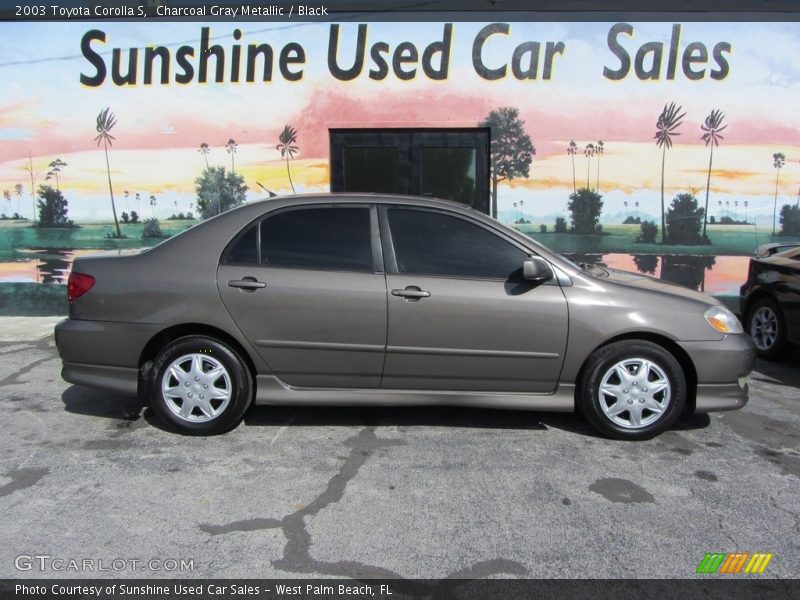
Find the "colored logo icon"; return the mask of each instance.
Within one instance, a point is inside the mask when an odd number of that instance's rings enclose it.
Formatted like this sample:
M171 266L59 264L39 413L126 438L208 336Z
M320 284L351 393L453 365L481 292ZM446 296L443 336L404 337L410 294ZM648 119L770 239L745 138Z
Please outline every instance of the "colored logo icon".
M696 570L697 574L759 574L764 573L768 565L773 557L773 553L755 553L740 552L736 553L706 553Z

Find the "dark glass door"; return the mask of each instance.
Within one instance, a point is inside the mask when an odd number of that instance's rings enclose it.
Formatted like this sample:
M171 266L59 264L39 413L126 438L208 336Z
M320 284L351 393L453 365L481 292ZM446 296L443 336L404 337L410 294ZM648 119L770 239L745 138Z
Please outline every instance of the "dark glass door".
M365 129L331 129L331 192L374 192L431 196L457 201L489 214L489 129L387 129L383 130Z

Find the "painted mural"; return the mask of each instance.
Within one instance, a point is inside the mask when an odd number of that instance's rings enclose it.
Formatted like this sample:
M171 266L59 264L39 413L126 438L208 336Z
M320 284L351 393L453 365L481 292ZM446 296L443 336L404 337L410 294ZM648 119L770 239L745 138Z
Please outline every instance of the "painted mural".
M796 115L800 86L800 24L796 23L262 23L5 23L0 31L0 314L51 314L65 311L63 284L74 257L104 249L146 246L241 203L283 194L330 190L330 128L491 127L493 140L490 188L497 218L572 258L650 274L733 300L746 277L748 258L759 244L800 240L800 118Z

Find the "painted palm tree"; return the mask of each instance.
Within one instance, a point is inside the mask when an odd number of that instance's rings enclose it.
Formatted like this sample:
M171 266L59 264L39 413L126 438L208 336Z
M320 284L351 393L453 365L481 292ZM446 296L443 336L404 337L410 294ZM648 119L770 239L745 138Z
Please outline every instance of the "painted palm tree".
M198 150L201 154L205 161L206 169L207 171L209 167L208 160L208 156L210 152L210 148L208 143L202 142Z
M149 203L151 207L151 212L154 219L156 218L155 212L155 208L157 204L157 199L155 195L150 195L149 199Z
M585 146L584 154L587 158L587 184L586 189L589 190L590 188L590 170L591 158L595 155L596 151L594 144L590 143Z
M567 148L567 152L569 156L571 156L572 161L573 179L573 192L577 193L576 181L575 162L574 157L577 151L577 145L574 140L571 140Z
M295 193L295 190L291 176L289 164L289 160L294 158L294 154L298 152L299 148L297 145L297 130L286 123L283 131L279 134L279 143L275 148L280 152L281 157L285 158L286 162L287 173L293 193Z
M712 170L714 146L719 146L719 141L725 138L720 134L728 125L723 125L724 115L721 110L715 109L706 117L704 124L700 125L703 132L702 138L706 146L710 148L710 152L707 179L705 205L705 210L702 236L706 238L706 229L708 218L708 210L710 187L710 179Z
M129 197L130 193L129 190L125 190L124 192L124 196L126 200L126 209L129 213L130 212Z
M665 159L667 150L673 146L672 137L680 135L677 131L678 127L682 124L685 113L681 113L682 107L676 106L675 101L665 105L658 118L656 126L657 130L654 137L658 147L662 149L661 195L661 244L665 243Z
M110 172L110 166L108 154L108 147L112 145L112 140L116 139L109 133L116 123L116 119L109 107L102 110L98 115L96 119L96 130L99 134L94 138L99 147L102 141L104 149L107 167L107 175L113 215L115 224L117 238L122 238L122 236L117 216L113 192L112 182Z
M47 174L45 179L48 180L54 177L56 181L56 188L58 192L60 190L59 185L59 177L58 175L67 164L59 158L57 158L49 163L49 170Z
M773 154L773 166L777 170L776 174L775 195L773 211L773 226L772 235L776 235L776 218L777 200L780 169L785 165L785 155L779 152Z
M6 188L3 192L3 196L6 201L7 200L9 213L11 212L11 206L12 198L11 191L7 189Z
M17 197L18 204L18 208L17 212L19 215L20 209L20 205L21 199L23 195L24 189L23 185L18 183L19 184L15 184L14 189L15 193Z
M597 157L596 187L596 191L599 193L600 188L599 184L600 180L600 158L604 152L604 142L601 140L596 143L595 149Z
M233 138L230 138L225 146L226 150L231 156L231 171L235 173L235 155L238 149L238 145ZM206 160L207 167L208 169L207 158Z
M141 194L137 192L135 195L135 197L137 208L137 212L139 213L141 212L140 207Z
M743 204L744 204L745 210L745 223L749 222L748 221L748 215L747 211L748 209L749 203L746 199Z
M27 152L28 164L23 168L29 173L30 181L30 192L32 204L32 220L35 221L36 219L36 209L35 186L35 181L38 176L38 172L34 171L32 159L32 155L30 151Z

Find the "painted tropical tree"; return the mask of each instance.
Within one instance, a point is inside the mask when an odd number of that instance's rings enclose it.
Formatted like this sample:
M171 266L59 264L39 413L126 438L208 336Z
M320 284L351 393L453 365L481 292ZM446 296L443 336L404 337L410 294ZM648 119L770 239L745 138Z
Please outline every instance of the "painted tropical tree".
M519 109L512 107L502 107L490 112L488 116L478 125L482 127L488 127L491 131L490 164L492 195L492 217L497 218L498 184L505 180L511 180L517 177L530 177L530 166L536 153L531 139L525 130L525 121L519 118Z
M677 131L678 127L682 124L685 113L681 113L682 107L676 106L675 101L665 105L658 118L656 126L657 128L654 138L658 147L662 149L661 192L661 242L665 243L666 238L665 207L665 161L667 149L672 147L672 137L680 135Z
M777 169L776 178L773 214L773 226L772 235L775 235L776 231L776 225L777 203L780 170L785 164L785 155L779 152L773 154L773 167Z
M17 197L18 204L18 208L17 212L19 215L20 209L20 205L21 199L23 195L24 189L23 185L18 183L19 184L15 184L14 189L15 193Z
M233 138L230 138L225 146L226 150L231 156L231 171L235 174L235 155L238 149L238 145ZM207 167L208 169L207 158L206 160Z
M600 158L604 152L604 142L601 140L596 143L595 148L597 156L597 162L596 185L596 191L600 192Z
M574 157L577 151L577 145L574 140L571 140L567 148L567 152L569 156L571 156L572 161L573 179L573 193L577 193L576 180L575 161Z
M3 196L6 201L7 201L8 205L8 210L10 214L11 211L11 206L12 198L11 191L7 189L6 188L3 192Z
M291 176L289 162L299 150L297 143L297 129L287 124L279 135L279 143L275 148L280 152L281 157L285 158L286 164L287 174L293 193L296 193Z
M48 164L49 170L46 175L45 179L49 180L54 177L56 181L56 191L60 191L59 182L59 174L67 164L59 158L55 159Z
M590 188L590 170L591 158L595 155L596 151L594 144L590 143L585 146L584 153L587 159L587 182L586 189L589 190Z
M107 167L107 174L109 190L117 238L122 238L122 236L117 216L113 192L112 182L110 172L110 165L108 153L108 147L112 145L112 140L116 139L109 133L116 123L115 115L111 112L109 106L100 112L96 119L96 130L99 134L94 138L98 145L103 144Z
M206 170L209 168L208 160L208 156L210 152L210 148L208 143L202 142L198 150L201 154L205 160Z
M156 218L155 213L155 208L157 204L157 199L155 195L150 195L149 199L149 203L151 208L151 212L153 216L154 220Z
M710 148L709 164L708 169L705 202L705 208L702 235L703 240L706 238L706 228L708 220L708 210L710 187L710 181L712 169L714 147L719 145L719 141L725 138L720 133L728 126L723 124L725 114L719 109L714 109L706 118L704 124L700 125L703 132L702 138L706 146Z
M23 168L29 173L30 183L30 190L32 205L32 220L36 221L36 202L35 181L39 173L34 170L31 152L27 151L28 164Z

